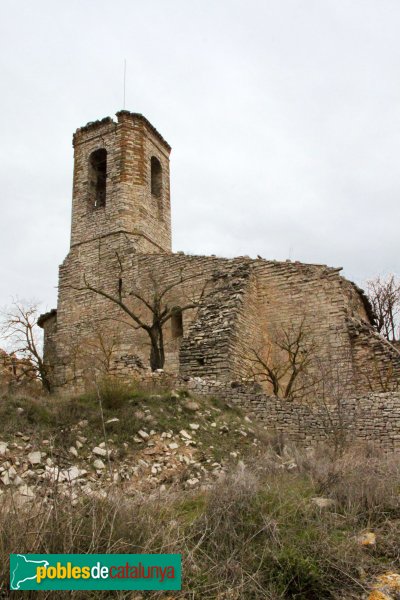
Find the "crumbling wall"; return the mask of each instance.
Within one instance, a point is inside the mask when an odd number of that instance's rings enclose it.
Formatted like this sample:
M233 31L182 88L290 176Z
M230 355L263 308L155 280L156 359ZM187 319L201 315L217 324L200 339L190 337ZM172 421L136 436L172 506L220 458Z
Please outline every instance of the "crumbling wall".
M236 372L239 376L250 376L249 361L243 360L247 350L251 352L255 349L262 354L268 344L274 347L284 332L295 336L303 327L310 352L311 363L307 370L307 394L315 394L321 393L331 395L340 387L342 394L345 389L350 394L354 389L351 347L348 325L349 315L356 315L359 320L369 321L364 302L355 286L339 275L340 269L335 269L322 265L309 265L290 261L280 262L259 259L251 262L251 277L237 318L233 352ZM272 388L265 384L265 389L272 394Z
M366 323L353 318L349 320L348 325L351 341L353 361L355 375L356 387L359 393L366 391L394 391L400 389L400 353L397 347L378 334Z
M250 375L244 358L245 348L254 348L274 338L280 329L298 327L305 321L315 345L309 377L319 383L312 393L328 396L360 393L371 390L381 391L376 378L373 386L358 374L367 372L375 355L381 353L382 341L377 335L375 345L368 344L369 352L361 351L360 340L372 335L365 304L356 288L338 274L338 270L321 265L306 265L298 263L252 260L248 258L226 259L178 254L138 254L136 246L130 237L123 234L113 234L72 248L61 268L56 329L46 325L46 361L53 366L56 388L68 385L85 377L90 381L96 361L90 355L96 347L95 338L101 335L110 343L114 338L115 344L108 370L123 376L137 373L149 367L149 338L143 330L134 328L128 317L113 303L85 289L85 281L110 294L117 295L120 276L123 283L123 295L138 314L148 319L149 315L140 303L128 294L135 287L147 298L151 294L150 275L163 287L182 279L182 283L173 288L167 298L170 306L180 307L200 299L199 307L183 312L183 337L173 338L170 322L164 326L166 370L184 375L229 380ZM360 323L367 333L363 336L354 337L353 322ZM385 354L386 359L399 354L394 350Z
M58 362L57 325L57 309L52 309L52 310L40 316L38 320L38 325L44 329L44 343L43 352L45 363L47 367L49 380L51 381L55 378L53 373L54 367Z
M227 347L230 329L235 318L236 295L230 292L244 287L246 264L240 261L207 257L186 256L182 254L138 254L129 237L117 234L72 248L60 269L60 276L56 340L57 356L46 355L46 360L50 363L56 361L54 376L56 387L61 387L89 375L94 362L88 355L88 348L94 348L94 338L102 328L108 340L113 336L117 337L110 372L126 375L148 367L150 350L148 334L141 329L132 327L133 323L114 303L84 288L85 282L112 295L117 295L120 276L122 280L122 293L124 298L145 321L149 322L149 311L129 293L135 287L144 297L152 298L151 276L162 289L180 281L166 296L169 306L183 307L202 297L200 308L192 308L183 312L183 338L173 339L170 321L164 326L165 357L165 369L179 372L179 351L190 360L196 355L193 350L204 338L201 325L198 336L191 326L214 310L217 319L207 318L207 342L210 341L202 368L217 376L230 368L230 355ZM224 336L220 327L221 305L225 300L228 305ZM182 360L181 368L189 364Z
M264 424L266 429L272 433L282 436L284 440L305 446L311 446L320 442L341 443L348 441L370 442L386 451L398 451L400 447L400 392L371 393L351 398L342 398L335 403L326 404L317 402L310 404L290 402L266 395L258 384L234 382L224 382L194 378L178 381L178 386L190 390L193 394L219 398L238 407Z
M187 333L183 338L180 350L180 373L195 376L206 376L218 379L228 379L234 376L237 356L234 351L237 327L236 322L246 297L250 273L250 261L246 260L236 259L229 261L219 261L218 266L212 274L212 288L204 297L196 317L192 322Z

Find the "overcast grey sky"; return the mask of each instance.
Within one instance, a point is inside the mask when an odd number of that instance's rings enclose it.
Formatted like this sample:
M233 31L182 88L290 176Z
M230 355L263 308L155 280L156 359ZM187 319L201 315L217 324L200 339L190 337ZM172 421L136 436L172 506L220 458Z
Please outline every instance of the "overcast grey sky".
M184 252L227 256L259 254L270 259L290 259L345 267L345 275L360 283L377 273L400 272L399 234L400 206L400 0L89 0L0 0L1 121L0 166L1 173L0 304L8 303L12 296L42 300L47 307L55 306L58 266L69 250L72 171L72 132L78 127L122 109L123 59L127 60L127 110L143 113L172 145L171 165L173 248Z

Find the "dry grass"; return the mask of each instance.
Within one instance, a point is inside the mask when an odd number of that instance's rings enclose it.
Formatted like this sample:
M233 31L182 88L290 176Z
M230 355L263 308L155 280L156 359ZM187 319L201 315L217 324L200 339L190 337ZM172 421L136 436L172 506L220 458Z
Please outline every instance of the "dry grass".
M354 448L339 459L332 459L326 450L311 457L298 451L295 459L298 467L289 472L280 466L273 449L269 449L264 458L247 467L238 468L208 490L189 493L175 490L159 496L123 498L116 488L104 499L84 499L74 508L55 494L51 503L38 503L28 508L4 507L0 515L0 581L8 580L8 554L13 553L112 553L165 552L182 554L184 592L167 595L175 598L276 600L290 598L315 600L361 598L374 574L399 569L400 504L399 497L400 484L399 461L367 449ZM42 593L40 598L133 598L128 592ZM375 531L378 545L371 549L360 547L355 537L366 529ZM323 495L335 500L334 508L322 511L313 504L311 497ZM36 598L34 592L12 593L11 598ZM145 598L167 598L159 592L146 592Z
M362 598L375 574L400 568L400 460L395 456L386 456L371 446L351 447L339 457L333 448L324 446L311 453L285 446L284 440L259 437L266 449L260 458L260 445L253 447L250 436L242 439L235 432L242 421L242 415L208 399L202 407L202 442L207 448L215 444L215 429L208 427L209 421L221 419L230 424L230 433L218 438L218 451L226 455L239 444L246 464L237 466L207 489L190 492L175 488L159 495L124 497L118 486L111 487L106 498L82 497L75 507L54 488L34 503L18 506L0 496L0 598L37 598L36 592L8 592L5 587L8 576L10 553L177 553L182 554L183 574L183 592L175 593L146 592L142 598L171 598L211 600L310 600ZM68 434L82 417L89 420L85 435L97 439L102 426L96 394L64 399L28 397L20 394L0 400L2 435L11 439L17 430L28 432L34 439L49 435L61 446L71 444ZM157 420L152 427L177 431L193 420L193 413L186 414L184 399L171 399L168 389L137 389L105 382L100 390L106 418L117 415L120 419L117 442L129 441L142 423L136 415L139 408L148 407ZM130 592L41 592L42 600L69 598L79 599L140 598ZM377 537L376 547L362 548L355 539L365 530L373 531ZM323 496L335 501L330 509L321 510L311 501L314 496Z

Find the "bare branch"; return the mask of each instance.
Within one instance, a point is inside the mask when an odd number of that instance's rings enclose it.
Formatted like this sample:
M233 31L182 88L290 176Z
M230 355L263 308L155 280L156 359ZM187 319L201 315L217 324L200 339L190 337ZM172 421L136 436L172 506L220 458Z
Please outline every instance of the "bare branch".
M150 365L153 370L163 368L165 359L164 352L164 340L163 327L171 319L175 312L175 307L171 308L167 298L169 293L176 288L190 281L203 277L203 272L185 276L182 268L174 280L164 285L158 274L151 272L146 273L150 286L150 291L146 296L140 291L136 289L127 292L124 277L123 264L117 252L116 254L118 265L118 291L115 295L95 286L89 282L85 273L83 277L84 286L67 286L77 291L88 291L101 297L120 308L129 318L127 323L117 317L109 317L112 319L127 324L134 329L143 329L148 334L150 341ZM206 281L197 299L186 303L179 309L181 313L198 307L204 296L207 285ZM136 300L147 310L148 314L146 320L139 311L129 303L129 299Z
M400 281L392 274L385 277L379 276L367 282L367 289L368 297L375 315L375 327L378 332L390 341L394 341L400 338Z
M10 349L10 352L22 360L27 361L25 365L20 364L24 373L34 373L41 381L44 387L47 391L51 391L51 386L49 378L48 370L44 363L42 355L42 334L37 322L39 316L38 311L38 307L35 303L25 304L18 301L14 301L11 307L2 313L2 321L0 329L1 335Z

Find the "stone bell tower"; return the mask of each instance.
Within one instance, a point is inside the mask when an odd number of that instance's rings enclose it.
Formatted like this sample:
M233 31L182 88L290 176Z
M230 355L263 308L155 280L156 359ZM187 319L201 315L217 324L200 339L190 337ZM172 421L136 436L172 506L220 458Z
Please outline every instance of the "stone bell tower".
M169 172L169 162L170 146L144 116L123 110L117 113L117 123L109 117L78 129L73 136L74 156L74 171L71 240L71 249L117 234L128 236L138 253L171 253L170 177Z

